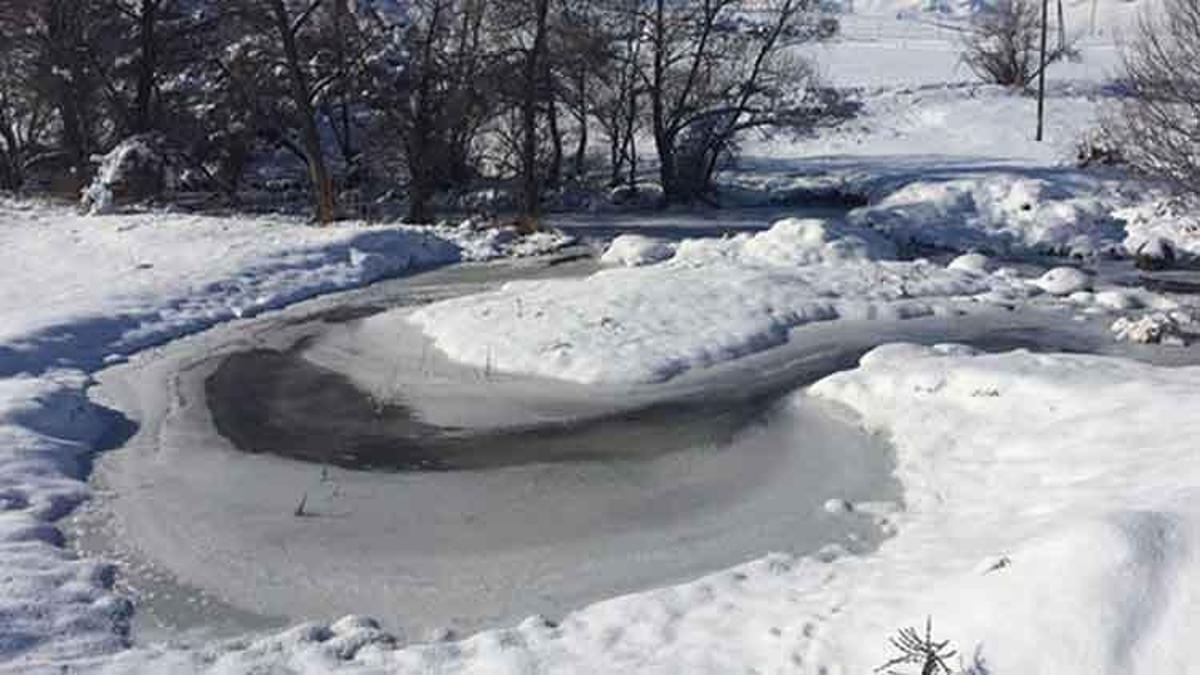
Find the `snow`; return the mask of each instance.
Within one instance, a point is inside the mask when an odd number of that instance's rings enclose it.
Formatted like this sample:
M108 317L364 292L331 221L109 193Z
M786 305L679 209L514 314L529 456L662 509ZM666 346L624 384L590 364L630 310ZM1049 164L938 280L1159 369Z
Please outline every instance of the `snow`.
M343 224L320 228L284 220L265 218L226 218L155 213L121 216L83 217L63 208L0 200L0 247L6 251L6 262L0 274L0 373L35 372L52 365L87 366L226 320L249 316L319 294L354 287L406 271L453 262L551 250L563 244L562 237L548 233L537 239L524 239L495 230Z
M859 501L842 494L815 502L823 518L869 517L891 537L872 555L854 557L835 544L808 555L756 552L759 558L688 582L591 604L554 623L539 617L469 637L389 635L366 617L305 623L286 631L189 646L175 643L129 645L130 603L112 591L114 567L73 557L54 523L90 494L80 478L91 455L123 421L86 400L89 371L176 336L424 266L553 250L567 241L552 232L521 238L511 231L469 225L437 228L348 225L319 229L276 218L214 218L161 213L83 218L60 208L0 199L0 375L0 659L15 669L59 672L63 667L112 672L575 672L584 673L869 672L893 656L887 637L932 617L934 638L949 640L975 672L1156 673L1196 671L1200 470L1194 451L1200 428L1200 369L1155 367L1124 358L1017 352L987 355L959 346L888 345L868 353L857 367L793 394L794 405L832 404L892 444L903 503ZM1089 259L1120 252L1157 261L1200 256L1195 207L1104 175L1067 167L1078 141L1094 124L1119 52L1109 40L1145 4L1101 1L1080 62L1052 66L1045 143L1032 141L1033 98L974 82L958 60L955 33L925 24L846 16L844 39L803 48L820 56L828 80L860 97L860 116L807 138L746 138L733 192L805 194L814 188L870 200L849 222L789 220L755 236L686 241L651 265L645 242L622 243L619 266L582 279L514 282L491 292L430 305L408 316L447 356L469 366L617 386L642 387L753 359L805 330L856 320L878 325L932 315L954 324L958 312L1042 303L1103 321L1120 341L1163 344L1189 362L1196 321L1176 300L1140 289L1116 288L1075 268L1057 268L1034 280L992 264L986 255L1066 254ZM944 267L927 261L896 262L896 243L968 251ZM915 8L909 0L874 0L856 10L885 15ZM1087 26L1090 4L1066 3L1071 26ZM967 14L974 3L950 3L950 15ZM1162 354L1138 343L1122 354Z
M950 639L970 663L976 657L992 672L1192 672L1195 660L1187 635L1194 633L1200 576L1193 549L1200 526L1195 500L1200 471L1193 457L1198 421L1192 411L1200 400L1196 368L1161 368L1105 357L1013 353L992 355L898 345L878 349L863 359L860 369L833 376L813 387L813 394L852 406L868 427L889 435L897 451L898 476L905 485L905 512L896 516L898 534L856 571L861 577L818 650L821 659L839 663L842 672L864 672L887 659L885 637L904 625L921 625L932 615L937 636Z
M1127 235L1124 241L1125 248L1133 255L1142 256L1156 261L1175 262L1178 257L1193 259L1200 256L1200 212L1193 200L1177 198L1162 197L1148 199L1126 208L1116 211L1114 215L1124 221Z
M79 560L62 548L63 536L53 524L88 496L88 489L80 480L86 460L113 420L105 419L83 394L86 378L75 372L55 371L39 377L17 377L0 380L0 571L0 615L3 619L0 641L0 660L31 652L50 659L67 659L125 648L132 607L128 601L109 592L115 572L111 564Z
M941 181L915 181L852 213L851 221L877 229L898 240L956 250L976 249L1003 254L1046 252L1079 256L1093 256L1120 249L1125 232L1111 213L1119 203L1113 187L1098 180L1075 176L1064 179L1026 177L1019 174L1000 172L982 176Z
M992 264L988 257L979 253L966 253L956 257L947 265L948 269L979 274L985 273L991 270Z
M583 279L513 282L491 292L434 303L407 315L445 353L457 362L492 371L538 375L586 383L662 381L694 368L701 368L781 344L790 328L810 322L857 318L906 318L949 311L947 300L989 293L1020 297L1029 293L1020 280L963 273L923 261L905 262L874 260L892 247L869 231L828 222L789 219L781 221L765 232L722 239L685 239L671 260L649 267L608 269Z
M614 238L600 258L600 262L605 265L633 267L660 262L674 255L674 246L669 242L637 234L623 234Z
M1195 337L1199 331L1194 316L1182 311L1151 312L1139 318L1119 317L1113 322L1111 329L1117 339L1130 342L1146 344L1162 344L1182 346Z
M1092 290L1092 278L1086 273L1074 267L1056 267L1046 272L1032 283L1048 293L1059 296L1067 296L1078 292Z
M1048 672L1191 673L1200 576L1193 552L1200 528L1193 440L1200 429L1194 410L1200 402L1200 369L1154 367L1121 358L1018 352L986 355L958 346L921 347L899 343L875 349L855 369L831 376L794 397L797 405L811 396L849 407L867 428L892 440L904 505L827 499L828 517L846 517L846 511L871 514L895 535L871 556L853 557L831 548L809 557L774 554L682 585L611 599L576 611L558 623L534 616L512 628L488 631L460 641L437 640L396 649L368 623L310 624L270 637L211 644L198 651L160 645L129 650L106 662L110 672L208 672L364 670L417 673L558 672L724 673L752 667L766 672L867 673L895 655L886 640L903 626L921 626L931 616L934 638L950 640L966 665L997 673Z

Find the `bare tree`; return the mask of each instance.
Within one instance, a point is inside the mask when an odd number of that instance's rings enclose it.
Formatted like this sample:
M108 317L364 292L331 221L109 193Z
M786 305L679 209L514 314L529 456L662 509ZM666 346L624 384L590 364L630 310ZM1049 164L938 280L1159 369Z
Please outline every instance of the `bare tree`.
M1159 15L1145 15L1125 55L1126 82L1129 92L1106 121L1105 127L1116 139L1125 160L1136 169L1146 174L1164 179L1194 194L1200 194L1200 0L1165 0Z
M789 40L808 38L815 33L806 25L808 0L774 0L761 15L769 17L763 26L738 27L732 16L740 6L739 0L702 0L686 3L656 0L638 5L644 16L646 46L639 75L645 87L664 195L668 201L683 202L708 199L713 190L712 180L720 160L730 151L737 135L747 129L777 125L808 125L823 113L823 102L813 95L811 71L785 48Z
M407 221L424 223L433 219L429 204L437 190L463 184L474 175L469 149L487 116L488 86L491 79L488 48L484 45L485 0L413 0L403 17L388 17L374 11L362 10L362 30L367 34L366 49L361 53L367 102L379 117L378 129L389 138L397 139L407 182Z
M345 76L337 67L329 34L334 3L346 0L233 0L223 5L222 30L225 47L219 55L220 67L227 86L237 92L244 105L251 110L259 134L296 155L305 164L315 220L326 224L337 217L336 193L320 130L322 104Z
M19 36L19 27L15 22L0 21L0 190L18 190L25 184L27 171L48 142L52 115L51 105L36 95L36 91L29 79L33 72L37 54Z
M1017 88L1026 88L1040 73L1040 54L1039 45L1041 26L1040 0L999 0L996 4L977 16L973 25L964 38L962 60L978 77L987 82ZM1058 46L1047 54L1046 63L1050 64L1075 53L1073 48L1062 33Z
M527 0L530 12L529 44L524 48L521 87L522 91L520 111L521 125L520 176L519 182L518 203L522 218L526 221L527 226L535 227L541 211L541 190L538 172L538 147L537 124L539 108L546 95L546 67L550 0Z

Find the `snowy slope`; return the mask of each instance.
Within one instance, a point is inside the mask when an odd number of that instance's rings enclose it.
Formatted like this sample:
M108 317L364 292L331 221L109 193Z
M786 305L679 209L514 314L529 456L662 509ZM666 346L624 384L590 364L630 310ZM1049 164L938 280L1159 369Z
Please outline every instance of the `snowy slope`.
M814 394L852 406L868 426L888 435L896 446L907 508L897 521L899 535L863 564L864 586L850 593L847 610L830 627L821 657L842 663L846 672L863 672L885 660L884 636L901 626L922 624L931 615L941 635L952 639L969 662L976 657L994 673L1197 673L1193 636L1200 625L1200 568L1194 554L1200 527L1200 467L1195 460L1195 440L1200 432L1200 370L1158 368L1099 357L1030 354L976 355L960 350L891 346L867 355L860 370L836 375L813 387Z

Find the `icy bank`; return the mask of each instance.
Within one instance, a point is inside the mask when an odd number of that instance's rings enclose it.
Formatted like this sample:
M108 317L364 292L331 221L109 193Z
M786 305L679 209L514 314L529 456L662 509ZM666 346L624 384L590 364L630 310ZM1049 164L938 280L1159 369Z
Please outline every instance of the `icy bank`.
M922 261L904 262L878 260L895 252L890 243L868 230L819 221L784 220L762 233L722 239L684 240L671 260L651 266L605 270L585 279L513 282L491 292L440 302L408 315L451 359L483 369L545 376L587 383L652 382L782 344L790 328L810 322L838 319L907 318L949 311L949 300L986 293L1022 298L1032 291L1018 279L951 270Z
M968 663L986 666L987 672L1140 673L1195 672L1194 636L1200 614L1200 568L1194 559L1200 522L1196 499L1200 485L1200 465L1195 460L1195 440L1200 432L1200 368L1166 369L1105 357L1028 354L979 355L962 348L932 349L897 344L871 352L858 370L833 376L814 386L813 394L854 407L868 427L889 435L896 447L907 510L896 518L899 534L856 572L864 583L848 595L847 610L831 624L814 652L821 661L839 663L846 672L865 672L887 660L886 636L905 625L922 625L932 615L937 634L954 642Z

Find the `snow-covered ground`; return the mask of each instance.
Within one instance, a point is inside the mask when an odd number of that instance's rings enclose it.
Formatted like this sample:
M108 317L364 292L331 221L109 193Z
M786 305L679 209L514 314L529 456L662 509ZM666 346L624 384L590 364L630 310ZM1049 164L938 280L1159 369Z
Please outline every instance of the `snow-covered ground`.
M318 229L295 221L154 214L87 217L61 207L0 200L0 246L6 253L0 285L0 373L37 372L54 365L90 367L147 346L223 321L254 314L318 294L354 287L406 271L450 263L548 251L563 245L565 240L548 232L521 239L510 230L494 229L375 226L352 224Z

